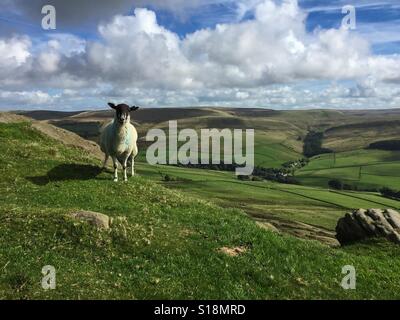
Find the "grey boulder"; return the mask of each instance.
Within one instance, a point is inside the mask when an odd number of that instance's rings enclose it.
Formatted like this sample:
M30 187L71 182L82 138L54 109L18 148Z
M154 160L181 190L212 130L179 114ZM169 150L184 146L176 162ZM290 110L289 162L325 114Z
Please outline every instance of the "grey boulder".
M359 209L347 214L344 217L339 219L336 228L336 237L342 246L343 245L373 237L383 237L397 244L400 244L400 215L397 211L390 209Z

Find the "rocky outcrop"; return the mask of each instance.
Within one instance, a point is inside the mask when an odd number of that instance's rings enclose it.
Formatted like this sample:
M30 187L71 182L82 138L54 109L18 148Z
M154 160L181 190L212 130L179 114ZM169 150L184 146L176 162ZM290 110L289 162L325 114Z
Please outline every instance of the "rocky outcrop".
M400 244L400 213L394 210L388 209L359 209L347 214L339 220L336 227L336 237L342 246L343 245L373 237L384 237L397 244Z

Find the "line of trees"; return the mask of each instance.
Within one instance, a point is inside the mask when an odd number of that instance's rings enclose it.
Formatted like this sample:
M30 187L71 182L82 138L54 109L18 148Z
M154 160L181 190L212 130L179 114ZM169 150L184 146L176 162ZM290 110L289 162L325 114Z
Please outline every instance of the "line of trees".
M380 188L380 193L385 197L397 200L400 200L400 191L391 189L386 187L385 187L381 189Z
M348 184L342 182L341 180L337 179L331 179L333 180L329 180L328 183L329 188L337 190L352 190L357 191L359 187Z
M354 185L348 184L338 179L332 179L328 181L328 185L330 189L340 190L355 191L374 192L380 191L376 188L370 188Z

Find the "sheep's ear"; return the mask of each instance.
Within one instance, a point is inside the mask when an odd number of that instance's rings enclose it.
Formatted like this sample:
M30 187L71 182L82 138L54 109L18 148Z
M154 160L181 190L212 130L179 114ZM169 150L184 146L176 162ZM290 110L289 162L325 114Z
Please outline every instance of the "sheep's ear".
M135 106L134 106L130 107L130 109L131 113L133 111L135 111L139 109L139 107Z
M108 104L111 108L115 109L116 107L114 103L108 103Z

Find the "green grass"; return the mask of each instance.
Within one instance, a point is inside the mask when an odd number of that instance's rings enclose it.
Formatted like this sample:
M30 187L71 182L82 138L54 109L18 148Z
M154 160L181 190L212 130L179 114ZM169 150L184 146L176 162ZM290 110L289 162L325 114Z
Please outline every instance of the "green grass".
M400 248L385 241L374 241L335 250L312 241L303 241L289 236L279 235L261 229L240 210L222 208L208 201L197 199L179 191L168 189L149 180L147 165L139 163L137 167L140 176L130 179L128 183L112 183L110 172L99 173L96 161L80 150L68 148L38 133L26 123L18 124L0 124L0 244L0 298L19 299L153 299L157 298L178 299L312 299L356 299L400 299ZM76 209L94 210L125 219L115 223L110 231L98 231L87 224L70 219L67 214ZM308 195L295 196L294 193L305 193L307 188L267 184L260 187L251 185L249 192L285 203L278 193L292 192L290 197L311 207L311 203L322 203L308 198L313 192L311 187ZM344 291L340 286L342 267L348 264L355 265L357 272L357 290ZM53 265L57 271L57 289L45 292L40 286L41 270L44 265ZM224 246L244 246L248 250L238 257L228 257L217 250ZM232 198L244 187L234 183L231 177L226 195ZM190 171L189 175L201 183L201 177ZM218 176L223 181L227 175L223 173ZM204 179L213 173L207 172ZM153 171L154 180L158 173Z
M283 163L295 160L301 159L303 156L285 144L285 142L271 142L260 139L261 140L256 140L255 147L255 164L262 167L271 168L277 168L281 167Z
M304 185L327 187L329 179L339 179L348 184L366 189L379 189L385 186L396 189L400 189L400 151L368 150L354 150L356 151L343 152L332 154L325 154L314 157L307 166L296 172L296 178Z

